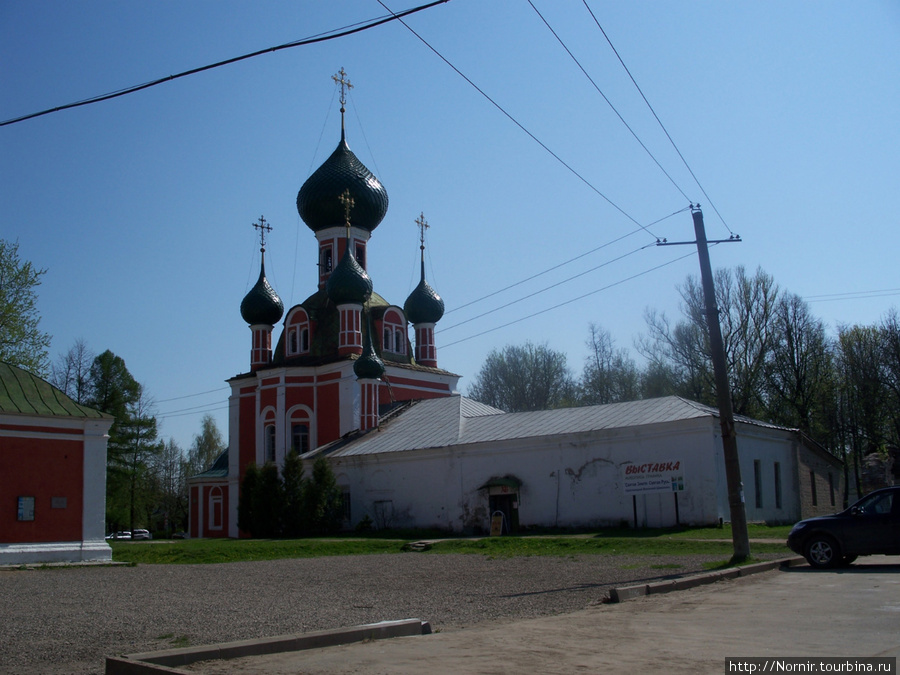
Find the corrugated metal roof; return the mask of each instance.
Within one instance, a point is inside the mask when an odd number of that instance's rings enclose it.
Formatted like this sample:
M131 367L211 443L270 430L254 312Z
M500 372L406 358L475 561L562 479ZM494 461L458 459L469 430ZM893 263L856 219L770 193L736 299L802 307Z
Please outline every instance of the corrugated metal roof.
M77 403L61 391L44 380L20 368L0 361L0 412L63 417L98 418L112 419L111 415Z
M506 413L461 396L422 400L374 430L352 439L346 439L324 450L331 457L364 455L443 447L476 443L493 442L660 424L684 420L719 416L715 409L674 396L606 405L515 413ZM738 416L740 422L775 428L783 428Z
M202 478L222 478L228 476L229 470L228 450L226 448L216 459L211 467L207 470L201 473L191 477L191 479Z

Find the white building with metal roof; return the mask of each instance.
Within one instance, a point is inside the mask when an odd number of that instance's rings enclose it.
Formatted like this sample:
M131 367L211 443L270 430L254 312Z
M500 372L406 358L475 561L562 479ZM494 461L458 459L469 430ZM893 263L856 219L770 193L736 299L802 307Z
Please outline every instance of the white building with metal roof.
M458 532L514 531L530 527L562 527L711 525L730 520L718 411L675 396L607 405L508 414L459 395L410 403L381 421L377 428L348 436L304 455L305 461L326 455L350 506L349 522L351 526L368 516L377 527L438 528ZM736 425L748 520L783 523L839 509L843 485L842 462L796 430L738 417Z

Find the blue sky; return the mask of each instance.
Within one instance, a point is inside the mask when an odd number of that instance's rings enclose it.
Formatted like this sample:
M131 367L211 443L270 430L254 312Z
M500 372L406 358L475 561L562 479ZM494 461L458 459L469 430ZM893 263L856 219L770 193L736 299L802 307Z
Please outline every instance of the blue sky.
M48 270L38 294L43 329L53 335L53 359L82 337L95 352L112 349L157 402L162 434L187 448L205 410L226 430L227 378L248 369L250 336L238 306L258 274L259 252L252 224L262 214L273 225L266 258L268 277L288 307L315 291L316 240L295 211L296 190L338 143L340 119L333 75L343 66L352 82L347 115L348 143L387 188L391 208L369 244L369 270L378 293L400 306L419 277L416 219L422 211L429 223L427 275L448 307L437 333L439 364L461 375L464 392L491 348L531 340L567 352L572 371L581 371L589 322L600 324L626 349L644 330L647 307L678 317L677 285L699 269L693 248L652 246L655 239L692 240L692 221L687 211L645 227L700 201L711 240L738 233L744 241L712 248L713 267L763 267L783 289L803 296L833 331L839 324L874 323L899 302L900 129L900 4L893 2L597 2L588 4L715 206L710 204L659 127L581 0L531 0L598 86L589 81L526 0L454 0L407 18L409 26L575 172L560 163L405 27L396 22L345 38L271 53L109 101L0 127L1 237L19 241L20 256ZM262 2L34 2L0 1L0 122L385 15L377 0ZM668 179L596 90L600 89L673 180ZM521 281L590 251L588 255L526 282Z

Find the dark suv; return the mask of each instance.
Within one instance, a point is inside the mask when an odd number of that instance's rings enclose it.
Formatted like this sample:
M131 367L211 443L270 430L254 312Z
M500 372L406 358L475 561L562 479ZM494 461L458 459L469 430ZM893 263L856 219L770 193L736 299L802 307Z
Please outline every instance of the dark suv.
M887 554L900 554L900 485L875 491L864 497L844 511L833 515L812 518L798 522L789 533L787 543L790 549L806 558L810 565L817 568L828 568L850 564L860 555Z

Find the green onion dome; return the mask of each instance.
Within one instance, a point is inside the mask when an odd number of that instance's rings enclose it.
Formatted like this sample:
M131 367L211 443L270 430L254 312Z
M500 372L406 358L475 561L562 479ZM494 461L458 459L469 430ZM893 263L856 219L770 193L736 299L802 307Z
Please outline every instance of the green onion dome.
M375 351L372 340L372 329L370 316L367 313L367 331L363 351L359 358L355 361L353 366L354 372L359 379L380 379L383 375L385 371L385 364Z
M315 232L331 227L344 225L346 217L340 197L346 189L353 200L351 219L353 225L372 232L385 216L388 206L388 195L383 185L359 160L347 145L342 132L342 138L336 150L305 182L299 191L296 200L298 212L308 227Z
M330 300L337 305L353 303L362 305L367 301L372 293L373 287L372 281L366 272L357 262L348 245L345 250L341 260L326 282L325 290Z
M283 314L284 309L282 301L269 283L265 276L264 261L263 257L259 279L253 287L242 300L240 308L241 314L245 321L251 325L259 324L274 325L279 321Z
M409 321L414 325L424 323L437 323L444 314L444 302L425 279L423 274L421 281L408 297L404 305L404 310Z

